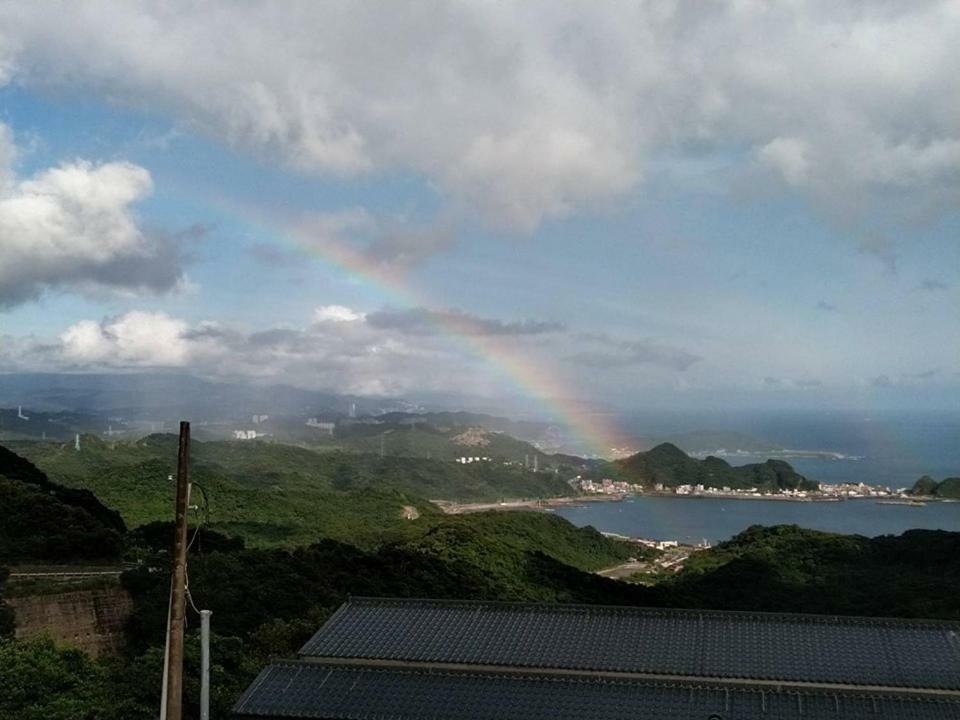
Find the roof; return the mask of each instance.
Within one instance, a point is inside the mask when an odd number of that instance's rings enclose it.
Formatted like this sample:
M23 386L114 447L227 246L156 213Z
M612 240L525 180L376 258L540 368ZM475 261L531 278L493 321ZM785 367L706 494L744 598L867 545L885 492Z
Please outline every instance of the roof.
M960 625L953 623L795 615L591 606L354 598L345 603L304 647L298 659L274 662L264 669L233 709L240 718L310 718L316 720L522 720L820 720L936 720L960 717Z
M436 670L301 662L278 662L266 667L233 709L239 718L309 718L317 720L411 720L448 718L455 720L768 720L956 720L960 715L960 701L901 695L874 695L862 693L740 688L672 682L603 679L589 676L559 677L536 673L513 674L492 672Z
M378 659L671 675L705 678L734 678L960 690L960 624L955 623L824 616L599 606L354 598L342 606L300 651L305 656Z

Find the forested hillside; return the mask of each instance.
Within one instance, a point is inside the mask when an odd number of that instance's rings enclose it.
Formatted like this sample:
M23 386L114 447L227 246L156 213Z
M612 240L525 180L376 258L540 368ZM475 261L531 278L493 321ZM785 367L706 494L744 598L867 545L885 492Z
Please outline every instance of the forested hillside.
M914 529L899 536L868 537L828 533L791 526L753 527L714 548L692 556L681 573L658 588L657 602L679 606L857 615L960 619L960 533Z
M543 512L493 512L451 516L441 514L409 488L457 487L462 492L488 492L495 482L544 482L545 478L513 468L501 475L493 466L472 468L434 462L331 455L267 444L196 443L192 470L211 500L191 515L190 592L196 606L214 610L212 718L225 720L238 695L268 658L293 653L349 594L359 595L590 603L960 619L960 533L913 531L898 537L870 538L814 532L790 526L750 529L727 542L693 556L679 574L656 577L652 587L606 579L593 572L651 552ZM159 435L134 444L87 443L82 452L51 443L29 445L32 455L71 483L98 488L123 502L126 514L154 521L124 533L108 527L87 510L63 499L77 497L104 519L117 518L92 495L63 493L38 468L8 452L2 455L11 478L0 480L4 528L19 528L15 543L7 543L5 563L54 559L73 548L85 558L99 547L93 539L108 536L110 553L124 552L142 563L120 579L134 602L122 657L94 661L79 652L36 640L0 641L0 713L32 720L144 720L155 716L162 668L162 647L169 588L172 486L166 479L176 455L176 439ZM196 713L198 652L195 619L191 614L186 653L186 713ZM9 609L0 601L0 636L11 632ZM418 518L403 519L398 510L404 503L423 510ZM197 524L206 518L211 523L197 532ZM230 529L229 537L210 528Z
M762 490L796 489L803 490L814 490L820 487L818 483L799 474L787 462L780 460L769 460L765 462L734 467L721 458L711 457L700 460L691 457L674 445L663 443L646 452L641 452L614 463L622 479L650 488L657 484L667 487L702 484L706 487L741 489L753 487Z
M552 472L535 473L520 466L493 462L464 465L436 460L324 452L266 442L193 442L192 447L192 477L207 493L211 526L228 534L244 536L253 545L293 545L309 543L322 535L368 546L383 532L406 532L405 508L413 508L421 517L439 513L429 499L488 501L520 497L551 497L570 493L570 487ZM153 435L136 442L108 442L84 435L79 452L70 443L28 442L10 445L66 486L92 491L107 504L118 509L130 527L168 518L174 497L174 483L169 478L175 471L177 437L170 435Z
M122 550L122 535L126 529L119 515L106 507L89 491L66 488L52 482L31 463L0 446L0 561L46 561L61 562L79 559L105 559L119 557Z
M960 499L960 477L950 477L938 482L929 476L925 475L916 482L910 492L914 495L923 496L929 496L946 499Z

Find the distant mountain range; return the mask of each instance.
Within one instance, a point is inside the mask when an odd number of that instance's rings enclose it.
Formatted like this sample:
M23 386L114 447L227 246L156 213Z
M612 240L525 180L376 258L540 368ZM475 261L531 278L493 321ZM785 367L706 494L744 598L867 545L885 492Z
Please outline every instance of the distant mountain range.
M394 435L383 440L385 453L450 458L467 455L468 442L438 442L438 435L453 437L473 428L487 432L495 446L490 452L516 461L537 450L547 453L577 453L578 446L565 426L546 419L511 419L495 413L477 412L468 404L457 410L434 409L402 397L368 397L287 386L216 382L186 374L154 372L102 374L34 373L0 374L0 410L0 439L67 439L77 432L129 438L173 430L180 419L190 419L200 439L230 439L237 430L251 431L282 442L336 445L348 450L380 452L380 435ZM778 452L782 447L743 433L705 430L633 437L629 447L645 451L667 442L695 455ZM311 418L320 423L337 422L334 438L307 423ZM507 440L536 447L504 447ZM488 446L481 440L476 449ZM370 424L375 429L355 427ZM16 409L22 405L24 418Z
M115 416L127 419L170 421L181 418L191 418L197 421L245 417L253 414L314 415L318 413L357 414L379 414L384 412L417 410L418 406L400 398L376 398L303 389L287 385L258 385L247 383L215 382L180 373L55 374L33 373L0 374L0 406L13 407L20 405L36 411L54 412L69 411Z

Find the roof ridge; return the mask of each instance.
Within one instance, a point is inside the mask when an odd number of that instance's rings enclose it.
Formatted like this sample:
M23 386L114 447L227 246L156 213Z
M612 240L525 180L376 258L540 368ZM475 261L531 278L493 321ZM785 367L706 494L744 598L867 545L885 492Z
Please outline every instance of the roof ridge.
M485 607L523 610L527 609L542 612L592 612L640 615L661 614L675 616L689 616L694 618L702 616L794 622L809 624L861 625L940 629L949 630L960 633L960 622L935 618L901 618L851 615L838 615L746 610L732 610L701 608L681 608L650 606L614 605L579 603L544 603L529 601L516 601L428 598L350 596L336 611L352 605L359 606L372 606L388 604L417 606L452 607Z
M394 661L379 659L285 658L271 661L260 674L263 675L277 666L384 673L396 673L418 675L555 681L626 685L640 685L652 687L726 690L753 693L779 693L812 696L831 696L892 699L960 704L960 691L943 689L899 686L846 685L834 683L695 676L688 676L647 673L620 673L605 671L577 670L560 670L544 667L523 667ZM244 694L252 694L253 686ZM254 684L259 684L259 676Z

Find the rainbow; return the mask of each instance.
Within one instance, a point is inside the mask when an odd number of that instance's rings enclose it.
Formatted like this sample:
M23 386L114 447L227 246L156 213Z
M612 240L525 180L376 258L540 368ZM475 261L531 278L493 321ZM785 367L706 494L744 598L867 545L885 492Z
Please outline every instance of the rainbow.
M491 367L522 395L535 401L542 409L549 420L565 426L589 454L609 458L614 450L626 442L611 413L599 412L588 404L569 397L571 384L558 369L539 359L535 360L514 347L503 337L484 333L478 322L466 315L438 313L430 317L440 334L463 341L471 353ZM408 308L434 306L430 299L407 284L396 273L391 273L348 245L306 233L292 224L222 197L215 200L231 216L238 217L264 234L291 246L299 253L315 258L376 290L393 304Z

